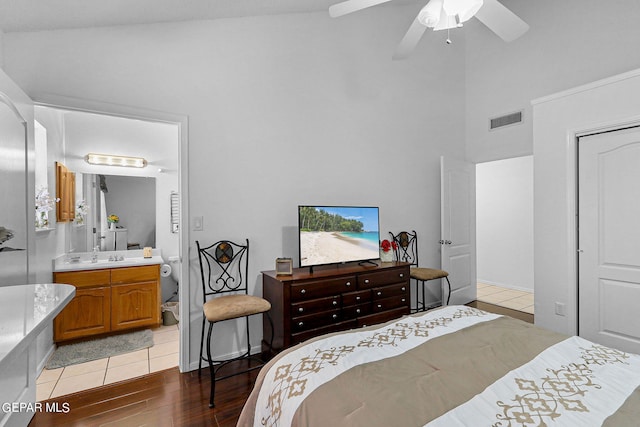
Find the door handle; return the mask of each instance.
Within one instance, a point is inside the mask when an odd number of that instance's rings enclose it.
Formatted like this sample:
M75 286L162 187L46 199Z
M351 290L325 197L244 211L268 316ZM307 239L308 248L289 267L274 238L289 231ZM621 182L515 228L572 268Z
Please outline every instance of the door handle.
M452 241L448 240L441 240L443 239L439 240L439 242L442 246L444 244L448 245L451 245L452 243Z

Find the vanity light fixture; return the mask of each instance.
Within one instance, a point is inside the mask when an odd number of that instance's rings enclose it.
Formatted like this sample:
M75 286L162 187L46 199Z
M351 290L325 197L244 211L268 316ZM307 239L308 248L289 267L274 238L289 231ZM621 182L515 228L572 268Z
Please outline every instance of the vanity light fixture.
M143 168L147 166L147 162L144 158L136 157L122 156L90 153L85 156L85 159L87 163L94 165L120 166L127 167Z

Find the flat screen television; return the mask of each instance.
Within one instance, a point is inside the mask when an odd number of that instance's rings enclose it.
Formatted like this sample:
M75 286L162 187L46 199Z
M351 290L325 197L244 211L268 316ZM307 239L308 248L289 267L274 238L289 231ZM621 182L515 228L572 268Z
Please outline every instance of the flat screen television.
M321 265L374 260L379 258L379 207L337 206L298 206L299 250L300 267L309 267Z

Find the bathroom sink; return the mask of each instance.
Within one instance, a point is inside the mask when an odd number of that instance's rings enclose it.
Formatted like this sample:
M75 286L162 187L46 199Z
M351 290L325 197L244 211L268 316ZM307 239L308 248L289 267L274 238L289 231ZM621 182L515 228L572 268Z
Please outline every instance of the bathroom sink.
M76 254L71 257L65 257L61 256L56 260L54 260L54 271L68 271L113 268L146 265L157 264L163 264L162 256L155 255L150 258L146 258L142 256L137 256L123 252L119 254L100 252L97 261L92 261L92 253L85 253L81 256ZM118 257L118 261L113 259L114 255ZM140 254L143 252L140 249Z

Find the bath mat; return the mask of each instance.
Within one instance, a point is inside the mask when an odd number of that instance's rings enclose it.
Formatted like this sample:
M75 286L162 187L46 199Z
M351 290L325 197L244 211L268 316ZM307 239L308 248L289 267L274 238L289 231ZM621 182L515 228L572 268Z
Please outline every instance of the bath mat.
M46 369L53 369L104 358L134 351L154 346L153 345L153 335L152 330L145 330L86 341L72 344L62 345L57 348L54 353L45 366Z

